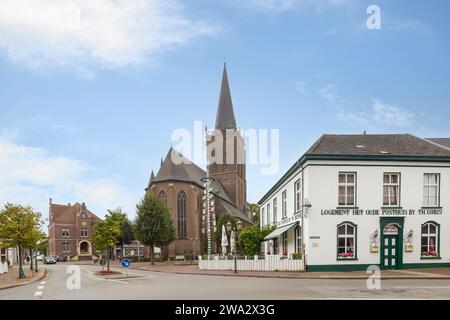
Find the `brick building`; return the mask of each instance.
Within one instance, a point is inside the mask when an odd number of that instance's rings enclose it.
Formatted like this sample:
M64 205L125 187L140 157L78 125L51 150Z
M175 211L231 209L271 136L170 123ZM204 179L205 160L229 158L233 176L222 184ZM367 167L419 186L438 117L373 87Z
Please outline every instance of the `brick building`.
M69 205L54 204L50 198L49 209L49 225L48 229L49 241L49 255L54 256L66 256L68 260L90 260L99 257L101 253L95 250L92 241L93 225L99 218L86 207L85 203L76 203L73 205Z
M215 212L217 219L222 214L227 213L238 218L245 225L251 225L252 221L246 199L246 180L245 149L244 142L236 123L228 80L226 65L223 71L222 81L216 120L215 129L207 133L208 165L209 176L216 180L212 183L215 205ZM202 240L205 235L202 229L202 220L204 184L201 180L207 176L207 172L195 164L175 150L170 148L156 175L152 172L146 192L151 192L162 198L171 213L173 224L175 226L177 239L170 244L164 254L170 256L188 254L196 255L202 253ZM217 137L222 137L223 144L217 144Z

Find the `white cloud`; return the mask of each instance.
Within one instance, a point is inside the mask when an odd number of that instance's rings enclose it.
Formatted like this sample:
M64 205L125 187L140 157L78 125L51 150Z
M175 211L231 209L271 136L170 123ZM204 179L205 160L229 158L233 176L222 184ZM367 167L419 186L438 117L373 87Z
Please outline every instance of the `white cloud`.
M219 29L201 21L193 21L185 16L178 0L57 0L2 0L0 8L0 50L13 62L24 65L29 68L45 70L57 68L74 70L86 76L92 76L94 68L117 68L148 63L153 55L176 46L184 44L199 36L214 33Z
M307 83L303 81L300 81L295 84L296 91L302 94L305 94L306 93L306 89Z
M96 170L84 162L67 157L54 155L41 148L37 148L20 145L6 138L0 136L0 202L2 206L7 202L28 204L46 215L49 197L53 197L56 202L64 203L69 202L86 202L91 209L100 216L103 216L107 209L120 206L128 210L133 210L135 201L127 193L118 182L107 178L95 178Z
M231 2L233 5L243 9L257 11L274 13L275 14L287 11L294 10L307 10L312 9L318 12L324 11L328 9L332 9L345 6L351 4L355 3L359 0L232 0Z
M415 117L414 113L391 104L384 103L380 100L374 99L372 102L371 108L357 113L351 112L342 112L337 114L337 120L344 121L355 125L364 126L369 126L373 128L403 128L412 126L414 122Z
M329 84L324 87L317 90L318 94L323 98L334 104L338 102L339 99L340 101L340 94L338 93L337 86L334 84Z

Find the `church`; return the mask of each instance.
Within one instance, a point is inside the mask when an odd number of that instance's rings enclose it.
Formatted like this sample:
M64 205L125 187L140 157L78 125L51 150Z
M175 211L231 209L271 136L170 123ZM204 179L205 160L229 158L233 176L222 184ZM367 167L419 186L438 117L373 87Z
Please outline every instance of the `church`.
M233 106L229 84L226 65L224 67L216 119L215 128L206 134L207 157L208 161L207 168L209 175L212 180L212 192L215 205L215 214L217 220L224 213L235 217L242 222L243 226L252 224L252 219L247 202L247 190L244 140L237 126ZM202 220L204 188L204 179L208 176L207 172L175 150L170 148L156 175L152 171L148 186L145 190L158 196L164 201L170 212L176 232L176 239L164 251L164 257L189 254L196 255L203 253L204 249L203 244L206 234L202 224ZM217 246L213 244L213 251L217 251Z

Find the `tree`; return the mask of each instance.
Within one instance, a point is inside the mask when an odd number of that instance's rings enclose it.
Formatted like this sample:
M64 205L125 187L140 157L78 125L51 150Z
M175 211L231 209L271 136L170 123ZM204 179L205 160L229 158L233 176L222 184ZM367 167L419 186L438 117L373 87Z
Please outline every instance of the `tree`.
M260 224L260 207L258 204L254 204L250 203L249 205L249 209L251 213L252 221L255 224L259 226Z
M137 215L135 223L136 237L144 244L150 246L151 260L152 266L154 263L154 245L164 245L169 243L175 239L175 231L169 211L169 210L161 199L152 193L147 193L137 206Z
M110 260L113 249L117 246L122 233L121 229L121 225L123 218L121 209L117 209L113 211L108 209L108 214L106 215L104 220L97 221L94 226L94 231L93 240L95 247L101 250L105 250L107 253L107 271L110 272Z
M36 244L41 225L42 225L41 219L41 215L39 212L35 212L30 206L7 204L1 212L0 210L0 247L17 247L19 252L19 279L26 278L23 269L23 260L22 253L24 248L34 247Z
M121 235L119 239L119 244L121 248L121 257L123 260L124 250L124 245L126 244L130 244L134 239L135 241L135 232L133 223L125 216L121 223Z
M266 226L261 230L258 225L254 224L254 225L244 228L242 230L239 235L239 241L246 255L251 256L255 255L260 253L261 248L261 244L266 236L272 232L276 227L274 226Z

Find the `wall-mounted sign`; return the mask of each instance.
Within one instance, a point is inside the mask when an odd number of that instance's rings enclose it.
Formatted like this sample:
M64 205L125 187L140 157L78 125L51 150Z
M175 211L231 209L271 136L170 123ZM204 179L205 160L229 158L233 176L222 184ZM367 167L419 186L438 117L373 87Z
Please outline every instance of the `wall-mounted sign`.
M371 244L370 247L370 252L373 253L378 253L379 251L379 245L377 244Z
M396 225L390 224L384 228L383 233L385 235L398 235L398 227Z
M413 252L413 245L409 243L407 244L405 244L405 252Z

